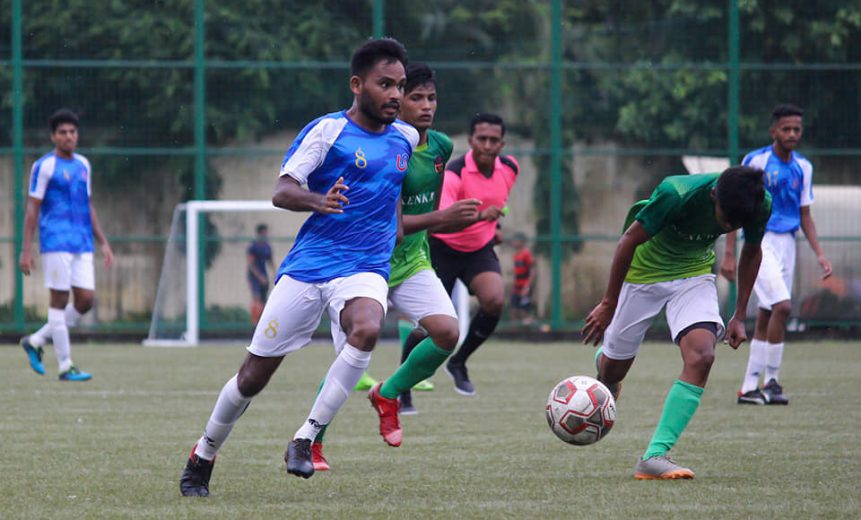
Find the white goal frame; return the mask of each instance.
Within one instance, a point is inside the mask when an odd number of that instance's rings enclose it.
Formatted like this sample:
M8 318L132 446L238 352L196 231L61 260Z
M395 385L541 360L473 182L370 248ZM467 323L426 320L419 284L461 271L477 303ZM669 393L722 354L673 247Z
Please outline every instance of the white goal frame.
M190 347L197 346L200 341L199 319L200 311L198 304L200 291L198 276L200 267L199 248L199 215L212 212L241 212L268 211L284 211L273 205L271 201L231 200L195 200L177 205L177 210L185 210L186 250L186 329L181 339L157 339L153 337L156 318L154 314L148 338L143 341L143 346L160 347Z
M154 312L148 336L141 344L148 347L191 347L198 346L200 342L199 274L201 268L199 252L199 216L204 213L227 212L284 211L274 206L270 201L230 200L197 200L178 204L175 210L185 210L185 220L186 242L185 246L186 258L186 329L179 339L159 339L155 337L155 326L158 318ZM451 295L459 318L460 337L462 342L467 333L470 320L469 311L470 297L467 288L458 280ZM165 253L165 263L167 260L169 241ZM161 287L161 280L159 280L159 291Z

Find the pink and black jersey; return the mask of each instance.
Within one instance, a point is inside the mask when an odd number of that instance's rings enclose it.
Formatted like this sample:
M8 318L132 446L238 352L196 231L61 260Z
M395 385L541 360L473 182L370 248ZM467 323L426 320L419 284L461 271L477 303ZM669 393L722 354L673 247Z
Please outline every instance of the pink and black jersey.
M473 198L481 200L480 211L490 206L505 207L511 190L515 184L519 170L518 162L511 156L498 156L495 161L493 174L488 178L479 170L474 161L471 150L466 155L450 162L446 168L439 208L441 210L460 200ZM431 235L447 244L450 248L463 252L477 251L492 241L496 230L496 222L480 221L458 232L450 233L438 233Z

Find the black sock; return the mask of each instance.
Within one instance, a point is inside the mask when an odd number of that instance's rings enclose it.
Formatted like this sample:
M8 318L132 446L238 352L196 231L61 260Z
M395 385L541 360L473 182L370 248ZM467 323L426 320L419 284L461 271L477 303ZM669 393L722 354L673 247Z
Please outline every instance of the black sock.
M494 331L500 319L500 316L487 314L480 310L471 321L469 329L466 338L458 350L450 359L452 364L465 364L467 360L486 340Z
M428 335L422 328L415 328L408 336L402 346L401 364L403 364L413 350L421 341L425 339Z

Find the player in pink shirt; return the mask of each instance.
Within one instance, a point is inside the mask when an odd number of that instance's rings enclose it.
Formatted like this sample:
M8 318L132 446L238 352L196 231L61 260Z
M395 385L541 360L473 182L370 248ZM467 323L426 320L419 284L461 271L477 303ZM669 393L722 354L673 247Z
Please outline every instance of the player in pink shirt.
M445 288L450 294L457 279L461 280L478 299L480 308L471 321L468 334L457 352L451 356L444 368L454 380L456 391L464 395L475 395L475 390L467 375L466 361L493 332L500 318L504 300L504 287L499 261L493 248L498 219L503 216L510 192L515 183L519 167L514 157L499 155L504 145L505 126L502 118L494 114L478 113L471 120L469 142L471 149L466 155L450 162L446 168L439 208L441 210L462 199L481 199L477 222L458 232L433 234L429 239L432 263Z

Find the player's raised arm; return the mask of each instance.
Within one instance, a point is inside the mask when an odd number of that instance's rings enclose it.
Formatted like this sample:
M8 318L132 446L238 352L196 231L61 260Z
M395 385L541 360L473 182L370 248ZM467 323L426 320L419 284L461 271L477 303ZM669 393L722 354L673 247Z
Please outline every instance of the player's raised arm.
M605 330L612 320L616 308L623 283L633 258L636 247L649 240L650 235L639 221L634 221L624 233L618 243L611 265L610 275L607 288L604 296L600 303L592 310L585 320L585 324L581 332L584 336L584 344L591 343L596 346L601 342Z
M326 194L322 194L303 189L296 180L288 176L281 176L278 181L272 200L273 205L279 208L295 211L312 211L324 214L343 213L343 206L349 204L349 200L343 193L350 188L344 184L343 177L339 178Z

